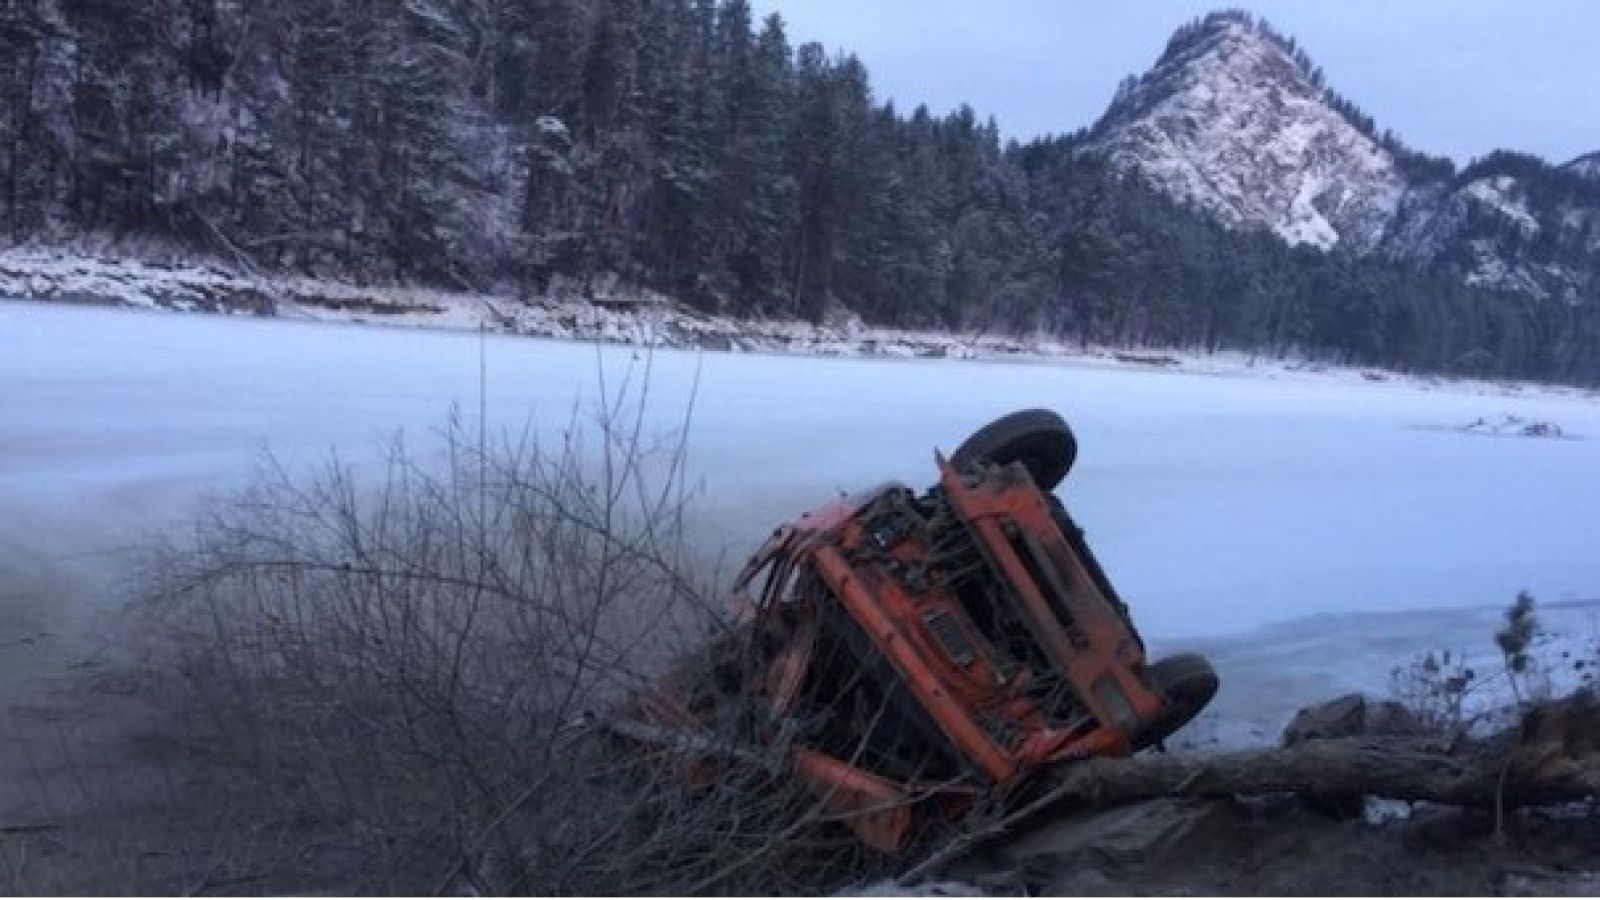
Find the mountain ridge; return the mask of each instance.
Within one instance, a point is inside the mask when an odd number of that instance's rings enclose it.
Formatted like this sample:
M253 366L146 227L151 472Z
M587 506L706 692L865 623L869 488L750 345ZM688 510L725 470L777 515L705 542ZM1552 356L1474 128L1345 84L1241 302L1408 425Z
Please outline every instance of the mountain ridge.
M1531 155L1499 150L1457 171L1453 163L1412 150L1327 85L1321 70L1293 40L1247 12L1224 9L1180 27L1150 70L1125 80L1100 120L1088 131L1084 150L1234 228L1263 228L1289 243L1384 257L1432 269L1448 269L1468 285L1575 302L1600 290L1600 191L1587 190L1581 179L1600 176L1600 152L1557 166Z
M1600 179L1600 151L1595 151L1575 158L1562 165L1562 169L1587 177Z

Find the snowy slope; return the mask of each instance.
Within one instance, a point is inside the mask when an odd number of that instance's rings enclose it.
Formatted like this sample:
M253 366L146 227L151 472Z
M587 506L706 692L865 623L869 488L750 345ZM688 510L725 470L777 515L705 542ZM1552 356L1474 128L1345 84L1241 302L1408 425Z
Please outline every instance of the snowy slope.
M1239 17L1223 14L1211 16L1197 32L1176 38L1152 70L1119 95L1094 130L1089 148L1179 198L1193 202L1231 225L1266 225L1289 242L1310 244L1325 249L1340 245L1366 251L1378 243L1407 185L1387 150L1362 133L1324 101L1324 92L1278 39Z

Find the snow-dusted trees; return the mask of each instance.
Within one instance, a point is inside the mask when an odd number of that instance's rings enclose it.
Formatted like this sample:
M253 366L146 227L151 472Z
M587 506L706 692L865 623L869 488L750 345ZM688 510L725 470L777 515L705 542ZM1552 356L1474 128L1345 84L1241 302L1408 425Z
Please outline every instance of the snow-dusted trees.
M546 291L558 275L580 287L649 286L710 311L819 317L844 307L877 323L1070 336L1088 342L1303 352L1363 364L1590 381L1600 379L1600 274L1591 233L1552 226L1529 238L1499 219L1470 211L1461 238L1419 264L1291 248L1267 234L1229 229L1082 154L1080 135L1002 147L998 125L965 108L943 115L878 102L862 62L812 43L794 50L777 15L756 23L748 0L0 0L0 233L14 243L82 234L157 238L252 267L348 277ZM1552 303L1466 287L1481 242L1510 258L1555 264L1587 279ZM1600 205L1594 189L1535 160L1496 156L1459 175L1514 174L1540 211ZM1453 167L1409 151L1388 133L1381 140L1415 181L1450 185ZM1366 131L1376 129L1360 110L1328 91L1329 102ZM1178 30L1173 46L1205 38L1204 22ZM1296 66L1314 73L1313 63L1289 45Z
M69 174L64 164L71 136L67 117L70 56L69 33L54 0L21 0L0 6L0 56L7 61L0 74L0 153L4 160L4 227L14 242L48 227L66 192Z
M61 0L60 8L75 44L71 62L67 112L73 124L74 145L70 151L71 181L66 200L73 220L81 226L108 225L117 228L170 227L177 212L186 157L181 125L186 77L180 49L194 18L170 0L127 3L116 0Z
M718 287L719 294L761 308L780 307L787 273L784 250L795 215L798 185L787 169L788 130L794 87L792 56L783 21L773 13L753 32L746 3L731 3L722 27L722 84L727 110L727 129L723 136L722 163L726 175L717 198L723 217L719 244L726 256Z

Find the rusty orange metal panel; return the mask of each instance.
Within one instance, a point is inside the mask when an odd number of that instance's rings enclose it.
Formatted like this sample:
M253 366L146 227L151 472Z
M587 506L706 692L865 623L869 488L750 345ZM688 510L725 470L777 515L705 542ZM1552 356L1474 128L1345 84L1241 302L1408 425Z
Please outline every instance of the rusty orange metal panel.
M817 568L858 623L904 678L906 685L943 732L954 742L963 755L996 781L1006 781L1016 773L1016 762L976 724L967 710L947 692L936 674L922 658L900 627L862 586L858 577L835 547L824 545L813 554Z
M899 785L825 754L805 747L796 747L792 753L792 768L820 797L825 807L855 833L864 843L886 854L897 854L903 850L910 836L913 820L912 799Z
M991 479L971 488L942 456L937 456L942 485L954 510L972 529L994 565L999 568L1021 602L1021 611L1033 634L1072 683L1080 699L1103 726L1128 730L1130 718L1144 724L1157 718L1165 702L1133 674L1143 657L1135 640L1109 602L1099 594L1085 568L1066 544L1037 490L1009 490L1002 479ZM1109 680L1126 703L1127 711L1114 708L1103 693ZM1032 555L1037 578L1019 553L1018 542ZM1015 477L1026 478L1026 471L1016 466ZM1051 605L1052 596L1063 607L1059 612Z

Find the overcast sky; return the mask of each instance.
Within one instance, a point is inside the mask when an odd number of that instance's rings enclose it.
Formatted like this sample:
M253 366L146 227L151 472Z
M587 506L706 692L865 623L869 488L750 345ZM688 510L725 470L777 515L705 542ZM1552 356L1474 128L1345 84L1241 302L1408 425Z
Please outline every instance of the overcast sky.
M1500 147L1538 153L1557 163L1600 148L1600 5L1592 0L1291 0L1197 2L1178 0L752 0L758 16L777 10L788 24L791 42L820 41L833 50L853 50L869 68L879 101L890 97L907 112L920 102L941 113L967 101L982 115L994 114L1008 138L1070 131L1092 123L1103 111L1121 77L1148 69L1175 27L1216 7L1248 8L1295 38L1324 70L1331 85L1417 149L1465 161Z

